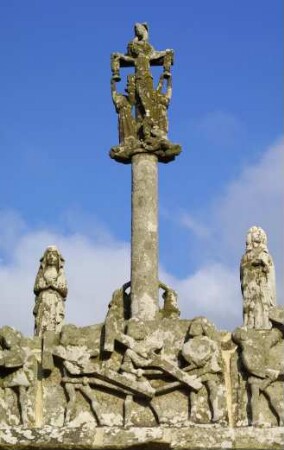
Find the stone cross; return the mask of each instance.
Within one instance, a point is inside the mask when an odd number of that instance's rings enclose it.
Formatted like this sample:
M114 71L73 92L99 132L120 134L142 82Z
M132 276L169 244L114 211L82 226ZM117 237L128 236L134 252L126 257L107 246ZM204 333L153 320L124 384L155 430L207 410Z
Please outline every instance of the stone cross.
M167 134L168 128L167 109L169 105L172 93L171 74L170 70L173 63L173 50L156 51L148 40L148 27L146 23L137 23L134 28L135 36L133 40L129 42L126 54L120 53L113 53L111 59L112 75L111 84L112 98L118 115L119 137L119 145L114 147L110 151L110 157L121 163L132 163L132 204L131 251L131 316L144 320L151 320L156 318L159 310L158 297L159 282L158 275L158 174L157 161L165 163L172 161L181 151L180 146L169 141ZM134 73L127 76L127 86L123 95L117 91L117 83L121 80L120 67L134 67ZM163 72L160 77L157 87L155 89L150 66L163 66Z

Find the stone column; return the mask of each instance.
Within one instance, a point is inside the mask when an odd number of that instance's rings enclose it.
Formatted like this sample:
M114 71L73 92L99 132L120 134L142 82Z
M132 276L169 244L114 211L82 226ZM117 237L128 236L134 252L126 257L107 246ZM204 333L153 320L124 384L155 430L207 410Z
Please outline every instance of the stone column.
M158 302L158 193L158 161L156 155L149 153L139 153L132 156L132 222L131 245L131 315L142 320L152 320L156 318L159 309Z

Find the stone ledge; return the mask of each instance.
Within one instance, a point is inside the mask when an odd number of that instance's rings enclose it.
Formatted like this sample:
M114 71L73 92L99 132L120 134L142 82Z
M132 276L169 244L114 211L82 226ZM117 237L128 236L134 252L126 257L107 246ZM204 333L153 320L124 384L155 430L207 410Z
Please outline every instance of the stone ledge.
M29 429L18 426L14 427L0 428L0 450L15 450L30 449L41 450L45 449L76 450L86 449L91 450L133 450L169 450L214 449L279 449L284 447L284 427L264 428L247 427L235 428L228 428L212 425L191 425L187 427L165 427L141 428L135 427L131 428L107 427L56 428L51 426Z

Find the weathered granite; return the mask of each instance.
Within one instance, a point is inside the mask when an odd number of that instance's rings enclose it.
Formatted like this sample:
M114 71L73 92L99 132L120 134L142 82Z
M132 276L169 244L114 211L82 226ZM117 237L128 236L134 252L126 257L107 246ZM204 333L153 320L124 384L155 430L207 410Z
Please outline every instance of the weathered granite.
M242 291L244 302L243 308L244 326L256 329L271 329L271 324L269 317L269 310L276 305L276 297L275 274L274 264L272 258L267 249L267 236L263 229L256 226L252 226L247 233L246 246L246 251L241 261L240 275Z
M152 154L137 154L132 157L132 213L131 236L131 310L132 316L144 320L150 320L156 317L159 309L158 302L158 198L157 175L157 157Z
M111 59L112 74L111 85L112 98L118 116L119 132L119 145L111 148L110 157L121 163L132 163L132 157L138 153L153 153L160 162L166 163L172 161L181 151L181 147L177 144L172 143L168 138L168 125L167 110L172 96L171 65L173 64L174 54L173 50L158 51L149 43L148 28L147 23L137 23L134 28L135 36L133 40L129 42L126 53L113 53ZM126 94L119 93L117 89L117 83L121 80L120 67L134 67L135 74L128 75ZM163 72L160 76L158 86L154 88L153 77L150 69L152 65L163 66Z
M40 261L40 267L35 281L34 292L36 294L35 305L33 312L35 319L35 335L42 336L45 331L51 331L60 332L64 321L65 311L65 302L67 294L67 284L64 271L64 260L56 246L49 246L46 250Z
M236 425L271 426L284 425L284 341L283 337L284 327L284 321L275 320L275 312L273 318L271 315L272 330L257 330L244 327L236 329L232 335L233 339L238 345L238 359L235 363L234 371L237 372L237 378L235 372L234 391L235 401L237 405L236 410ZM278 307L277 309L283 313L283 308Z
M40 342L38 338L26 338L21 333L10 327L5 326L0 329L0 426L13 426L21 424L27 427L34 426L36 422L37 400L37 389L38 385L37 374L37 365L40 358L41 352Z
M60 332L45 329L40 337L26 338L10 327L0 328L0 448L16 447L43 448L47 443L55 448L133 448L140 443L145 446L159 445L163 448L214 448L280 448L283 443L284 383L284 310L280 307L270 308L269 315L271 329L260 330L241 327L232 332L220 331L205 317L198 317L188 320L180 320L176 292L160 281L159 286L163 291L164 304L156 310L154 320L143 320L132 313L131 282L114 291L104 323L81 328L74 325L63 325Z
M216 425L189 425L185 427L170 427L166 426L141 428L133 427L129 429L118 427L106 428L108 427L95 428L91 426L86 426L75 428L59 428L48 426L38 429L24 429L20 427L0 430L1 434L0 450L16 450L33 449L37 450L52 449L69 450L73 449L98 450L176 450L219 449L252 449L279 450L283 448L284 428L277 427L266 429L250 427L238 428L226 428Z

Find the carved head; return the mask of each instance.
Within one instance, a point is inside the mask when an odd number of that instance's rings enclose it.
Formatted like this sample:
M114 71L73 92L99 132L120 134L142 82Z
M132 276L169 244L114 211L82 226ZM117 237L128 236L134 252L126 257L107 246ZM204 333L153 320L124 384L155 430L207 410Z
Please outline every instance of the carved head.
M127 334L133 338L138 341L140 341L146 338L147 334L147 330L144 322L142 321L138 321L134 319L130 321L129 322L127 328Z
M148 27L147 23L143 22L145 23L136 23L134 27L135 36L140 40L148 41Z
M261 227L253 226L248 231L246 241L246 251L249 251L256 247L262 246L262 247L266 249L267 247L267 237L265 232Z
M64 259L55 245L50 245L52 246L48 246L42 258L40 259L41 267L44 271L47 266L56 266L56 267L58 271L62 268L63 268L65 260Z
M209 320L204 317L200 316L193 319L190 324L188 329L187 336L188 337L194 337L204 335L210 338L215 338L216 332L215 326Z
M188 333L189 331L189 336L193 337L202 335L204 334L203 325L201 321L196 320L194 321L193 321L189 328Z

